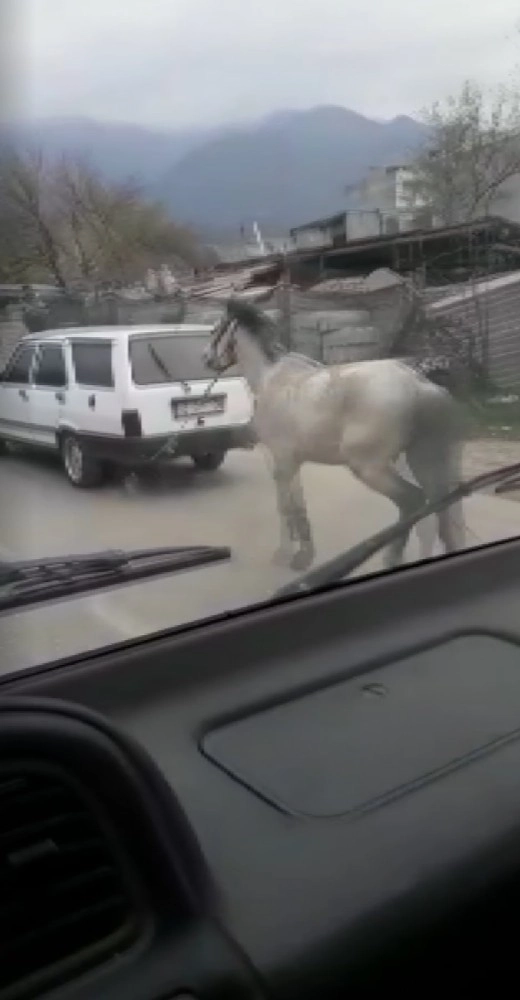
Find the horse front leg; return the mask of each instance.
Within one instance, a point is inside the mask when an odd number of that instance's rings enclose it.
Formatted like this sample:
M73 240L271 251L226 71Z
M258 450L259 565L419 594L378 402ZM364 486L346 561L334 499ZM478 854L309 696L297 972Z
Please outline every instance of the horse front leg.
M273 561L276 565L288 566L296 570L305 570L312 563L315 553L311 528L308 516L299 472L275 467L274 479L276 487L278 508L280 519L280 545L274 554Z
M291 561L291 569L303 571L311 565L315 556L315 548L301 480L300 471L292 477L290 492L291 496L294 537L297 541L298 547Z

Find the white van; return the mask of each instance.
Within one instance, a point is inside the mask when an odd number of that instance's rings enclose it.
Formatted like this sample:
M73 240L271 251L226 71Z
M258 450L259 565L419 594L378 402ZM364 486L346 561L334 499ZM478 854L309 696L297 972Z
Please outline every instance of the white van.
M196 325L161 326L73 328L26 336L19 343L0 376L0 443L14 442L60 452L68 479L78 488L99 485L108 466L125 465L132 468L189 455L198 468L209 471L218 468L230 448L251 446L252 397L246 381L233 370L218 378L204 366L203 355L213 327Z

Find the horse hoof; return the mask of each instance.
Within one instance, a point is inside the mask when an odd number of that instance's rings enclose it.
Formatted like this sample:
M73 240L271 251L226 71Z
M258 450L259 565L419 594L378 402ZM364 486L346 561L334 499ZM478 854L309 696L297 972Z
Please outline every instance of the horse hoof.
M275 552L272 558L272 564L278 567L285 568L291 567L293 558L292 553L293 552L280 548L275 551Z
M291 569L299 571L304 571L312 564L314 556L313 552L309 550L300 550L294 554L291 560Z

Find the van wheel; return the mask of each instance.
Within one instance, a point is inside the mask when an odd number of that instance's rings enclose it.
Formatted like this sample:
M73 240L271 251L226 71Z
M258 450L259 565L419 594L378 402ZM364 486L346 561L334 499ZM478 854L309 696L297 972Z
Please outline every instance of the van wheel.
M220 467L224 460L226 455L226 451L221 451L217 452L212 452L201 454L193 455L192 459L196 468L201 471L214 471Z
M94 459L86 453L81 441L74 435L67 434L62 437L60 447L62 460L65 472L70 482L78 488L92 488L100 485L104 478L104 469L100 462Z

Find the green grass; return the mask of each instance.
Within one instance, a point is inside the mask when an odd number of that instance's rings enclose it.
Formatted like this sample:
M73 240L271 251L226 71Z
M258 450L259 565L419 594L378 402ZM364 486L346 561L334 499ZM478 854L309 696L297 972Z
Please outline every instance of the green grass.
M520 440L520 393L498 392L482 393L474 396L464 404L472 428L475 436L494 437L506 440ZM508 395L518 395L518 400L514 402L493 402L494 398Z

